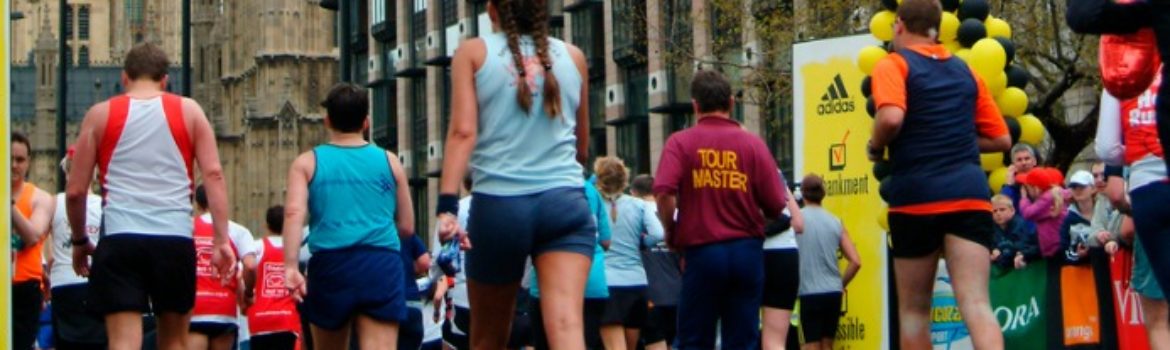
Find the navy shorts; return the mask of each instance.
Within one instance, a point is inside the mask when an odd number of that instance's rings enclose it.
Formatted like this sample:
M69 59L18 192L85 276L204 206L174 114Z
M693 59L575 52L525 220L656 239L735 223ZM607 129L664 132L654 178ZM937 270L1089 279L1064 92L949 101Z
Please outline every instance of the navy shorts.
M515 196L496 196L477 193L473 194L467 231L473 247L467 253L466 265L468 278L480 283L493 284L509 284L519 282L524 272L526 259L546 252L559 251L578 253L588 257L593 257L597 233L596 226L582 188L557 188L529 195Z
M404 297L403 263L398 251L383 248L365 247L354 247L344 249L315 252L309 262L307 281L307 294L304 301L304 317L312 324L328 330L337 330L342 328L354 317L360 314L380 321L399 323L407 320L407 310Z

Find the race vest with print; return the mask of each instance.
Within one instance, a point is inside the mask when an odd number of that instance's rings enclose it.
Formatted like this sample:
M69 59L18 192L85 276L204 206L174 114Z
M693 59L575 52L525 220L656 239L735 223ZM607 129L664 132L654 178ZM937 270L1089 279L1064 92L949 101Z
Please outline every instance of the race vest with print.
M1160 158L1163 158L1163 150L1159 142L1156 120L1156 107L1157 93L1161 83L1161 76L1159 75L1145 92L1138 97L1121 102L1121 112L1125 149L1125 159L1127 164L1131 164L1150 154Z
M193 316L221 316L233 319L237 318L237 282L233 281L226 285L222 284L219 279L215 277L212 265L214 232L212 224L197 218L194 220L194 248L196 252L196 295ZM233 242L232 247L234 254L236 249Z
M291 332L300 334L300 318L294 301L289 291L285 286L284 279L285 268L283 260L283 250L273 244L270 238L263 239L264 249L258 264L254 289L255 302L247 311L247 317L250 331L252 335L260 335L268 333Z

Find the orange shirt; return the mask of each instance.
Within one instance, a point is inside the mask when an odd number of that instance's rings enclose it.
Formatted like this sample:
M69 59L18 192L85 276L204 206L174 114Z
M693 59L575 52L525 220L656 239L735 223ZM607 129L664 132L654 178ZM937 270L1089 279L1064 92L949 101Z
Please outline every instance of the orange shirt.
M895 52L888 55L877 63L871 76L872 86L871 92L877 109L889 106L907 110L906 80L909 74L909 68L904 58L899 53ZM975 116L976 128L980 136L991 138L1001 137L1010 134L994 99L981 78L975 72L970 71L978 87ZM985 200L960 199L926 203L890 208L890 212L919 215L926 215L975 210L991 211L991 203ZM922 55L943 59L956 59L941 45L916 45L907 48Z
M15 252L15 266L13 278L13 282L42 281L43 276L42 253L46 235L45 234L36 244L26 247ZM25 182L22 187L16 201L16 208L26 219L30 218L33 212L33 202L37 189L35 185Z

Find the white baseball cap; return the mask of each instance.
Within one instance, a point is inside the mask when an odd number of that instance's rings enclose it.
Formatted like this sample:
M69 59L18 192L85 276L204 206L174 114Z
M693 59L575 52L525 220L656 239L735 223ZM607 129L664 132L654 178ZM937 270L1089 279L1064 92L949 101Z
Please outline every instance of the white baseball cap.
M1084 186L1093 186L1095 182L1092 174L1087 171L1083 170L1078 170L1072 174L1069 178L1069 183L1068 183L1070 187L1075 185Z

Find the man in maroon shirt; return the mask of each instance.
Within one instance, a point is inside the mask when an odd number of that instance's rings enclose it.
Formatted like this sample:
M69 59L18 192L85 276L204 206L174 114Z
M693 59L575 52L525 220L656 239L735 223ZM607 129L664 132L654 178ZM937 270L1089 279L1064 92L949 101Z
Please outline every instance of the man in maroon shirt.
M774 158L764 142L758 137L742 129L740 125L728 117L734 103L730 83L716 71L701 71L696 73L691 85L692 99L698 122L696 126L672 135L664 147L655 180L654 190L668 245L683 255L685 264L679 310L678 349L714 349L717 323L722 321L722 348L737 349L756 348L759 343L759 312L763 282L763 229L766 218L778 218L785 206L784 184L776 169ZM678 213L675 221L676 199Z

